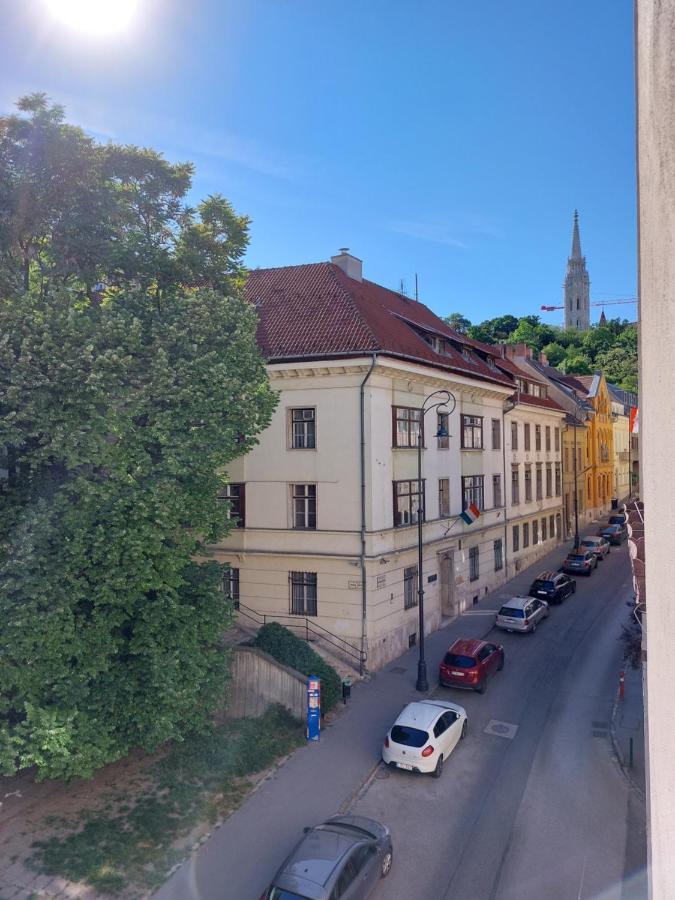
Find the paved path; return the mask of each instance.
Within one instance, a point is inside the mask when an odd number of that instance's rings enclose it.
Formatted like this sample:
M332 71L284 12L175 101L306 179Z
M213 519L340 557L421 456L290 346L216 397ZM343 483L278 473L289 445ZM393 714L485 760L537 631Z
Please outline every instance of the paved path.
M498 638L507 647L507 665L484 696L450 693L469 710L471 735L451 757L440 782L381 769L378 764L382 737L404 704L415 698L416 651L410 651L366 683L355 684L349 706L324 733L321 743L302 748L195 853L154 896L160 900L256 900L304 827L347 808L379 815L394 828L395 866L389 878L375 891L374 898L430 900L452 896L484 900L597 897L602 889L617 897L628 857L638 870L643 856L625 823L640 824L640 805L627 815L629 788L610 749L609 728L620 653L615 631L627 610L622 604L630 583L626 550L614 551L590 579L580 579L577 596L553 611L551 618L531 636L503 635ZM434 673L447 645L458 636L482 636L490 632L499 595L526 592L534 573L527 570L426 641L430 673ZM491 718L519 726L514 740L483 733ZM533 569L557 568L566 550L560 547L538 562Z

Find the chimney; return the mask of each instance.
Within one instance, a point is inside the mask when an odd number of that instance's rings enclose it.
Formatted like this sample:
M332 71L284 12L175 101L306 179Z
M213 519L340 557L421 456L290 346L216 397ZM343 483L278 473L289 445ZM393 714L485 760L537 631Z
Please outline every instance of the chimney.
M359 282L362 282L362 261L349 253L349 248L340 248L338 255L331 257L331 262L336 265L349 277Z
M506 358L512 359L521 358L532 358L532 350L525 342L520 342L513 344L505 344L503 345L505 352Z
M539 358L539 362L544 365L548 366L549 362L546 354L542 351L540 351Z

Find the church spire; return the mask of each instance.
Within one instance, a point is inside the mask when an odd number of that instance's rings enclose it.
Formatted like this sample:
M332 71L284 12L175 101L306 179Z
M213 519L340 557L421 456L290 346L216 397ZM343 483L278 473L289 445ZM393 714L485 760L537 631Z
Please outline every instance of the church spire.
M581 253L581 249L578 218L578 211L575 209L572 242L572 252L568 259L567 270L564 285L565 329L571 328L582 331L588 330L590 326L590 283L585 260Z
M577 259L581 258L580 238L578 220L578 212L575 208L574 215L573 235L572 244L572 249L571 258Z

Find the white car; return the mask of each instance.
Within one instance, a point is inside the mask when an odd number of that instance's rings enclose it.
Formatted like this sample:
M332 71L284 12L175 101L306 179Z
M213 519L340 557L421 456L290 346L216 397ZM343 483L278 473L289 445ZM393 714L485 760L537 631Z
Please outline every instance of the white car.
M505 599L496 617L495 623L496 627L509 631L516 631L534 633L538 624L550 615L549 605L545 600L529 597L514 597Z
M402 769L420 773L432 773L437 779L441 775L444 763L459 741L466 736L468 721L465 709L457 704L440 700L423 700L407 704L386 736L382 747L382 759L387 764Z

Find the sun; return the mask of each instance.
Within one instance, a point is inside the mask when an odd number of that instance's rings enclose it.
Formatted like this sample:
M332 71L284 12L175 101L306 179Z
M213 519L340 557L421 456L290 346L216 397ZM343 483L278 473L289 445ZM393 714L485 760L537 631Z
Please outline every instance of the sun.
M137 10L138 0L44 0L46 6L52 16L67 25L81 32L92 35L106 35L123 30L130 24Z

